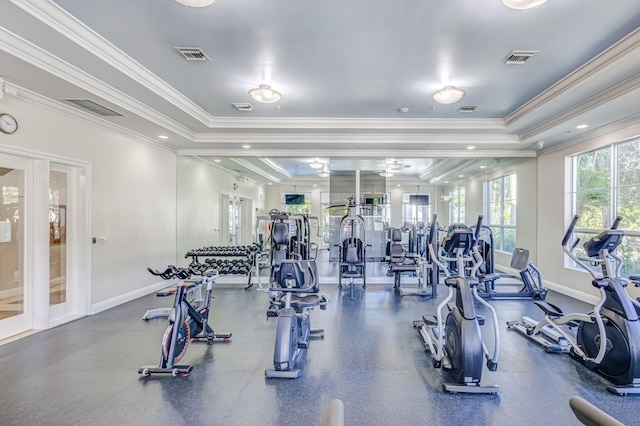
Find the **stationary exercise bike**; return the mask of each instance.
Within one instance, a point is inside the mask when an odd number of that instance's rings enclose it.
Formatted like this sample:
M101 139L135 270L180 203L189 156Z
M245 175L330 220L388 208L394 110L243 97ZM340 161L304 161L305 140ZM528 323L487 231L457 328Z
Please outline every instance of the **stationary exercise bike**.
M275 286L269 287L270 306L267 312L267 318L277 316L277 327L274 351L274 368L265 370L266 378L299 378L302 370L294 368L302 349L308 349L310 338L324 338L324 329L311 329L309 311L318 305L322 309L326 309L327 299L316 294L319 290L315 260L303 260L283 259L275 274Z
M433 239L437 229L437 215L433 214L427 245L432 259L445 273L445 283L449 290L447 297L437 306L436 315L425 315L421 321L414 321L414 327L418 328L426 349L432 356L433 366L450 372L454 383L443 383L444 390L453 393L461 392L468 393L487 393L494 394L499 392L499 386L481 384L484 357L489 371L497 370L499 350L499 336L496 311L477 294L478 279L474 276L483 261L476 247L477 236L469 229L460 228L452 230L443 242L441 249L434 249ZM480 326L484 324L484 318L475 313L474 299L487 308L491 315L494 334L494 347L491 355L483 341ZM455 261L457 275L452 277L448 265ZM480 229L483 216L479 216L476 230ZM446 306L449 313L445 316L443 311ZM440 255L443 250L445 255ZM450 303L455 298L455 303Z
M615 395L640 394L640 322L638 318L640 304L629 296L626 290L627 280L619 276L623 260L614 252L623 240L624 232L617 229L621 218L616 219L610 229L604 231L588 240L583 246L586 258L580 257L575 253L579 240L569 247L579 216L575 215L562 241L563 250L576 264L589 272L593 276L592 284L600 292L600 299L590 314L574 313L565 315L560 308L552 304L539 301L534 303L544 312L545 318L538 322L524 316L521 321L507 322L508 327L518 331L535 341L549 352L567 353L590 369L595 371L614 384L606 388ZM577 325L575 338L561 326L575 327ZM589 263L600 267L600 274L589 267Z
M228 341L232 335L231 333L215 333L208 322L212 292L212 286L218 276L218 270L210 269L202 272L203 282L185 284L184 281L190 278L192 274L197 275L196 271L189 268L178 268L171 265L163 272L147 268L151 274L161 277L166 280L178 279L179 283L175 288L156 293L160 297L175 295L173 306L169 314L168 324L162 339L161 350L161 357L159 365L146 365L139 368L138 373L146 377L158 373L186 376L193 370L193 365L181 365L175 364L183 358L191 340L197 341L204 340L209 346L215 341ZM188 292L197 285L202 285L206 287L204 304L200 306L195 306L187 299Z

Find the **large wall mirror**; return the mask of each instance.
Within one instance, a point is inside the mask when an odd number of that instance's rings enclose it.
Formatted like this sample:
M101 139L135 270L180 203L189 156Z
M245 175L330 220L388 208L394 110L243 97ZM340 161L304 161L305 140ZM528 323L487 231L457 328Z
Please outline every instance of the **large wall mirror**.
M178 263L185 264L184 254L194 248L210 246L245 245L257 240L257 235L264 232L256 218L273 210L287 211L296 196L304 203L301 210L315 217L314 241L322 248L328 248L329 238L325 238L328 223L327 207L346 202L345 198L358 192L362 202L370 199L384 204L375 211L382 211L389 226L400 226L408 220L423 221L435 212L441 225L459 222L474 225L479 214L485 215L484 223L490 227L494 238L496 264L509 265L512 250L516 246L529 249L532 260L536 260L537 210L537 158L372 158L226 157L204 156L199 157L179 157L177 171L178 224L177 231ZM428 201L428 205L417 208L411 206L419 199Z

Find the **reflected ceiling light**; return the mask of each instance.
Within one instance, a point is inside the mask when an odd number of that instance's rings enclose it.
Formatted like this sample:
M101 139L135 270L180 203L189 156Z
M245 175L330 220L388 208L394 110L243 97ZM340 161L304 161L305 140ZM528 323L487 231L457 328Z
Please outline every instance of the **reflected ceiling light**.
M379 175L382 177L390 177L394 175L393 173L386 171L384 171L379 173Z
M260 87L249 90L249 95L254 99L259 102L264 103L272 103L280 100L282 96L280 92L274 90L268 85L260 85Z
M314 169L320 169L324 167L324 164L316 160L315 160L309 164L310 167Z
M437 102L443 104L450 104L455 103L461 100L466 94L464 90L451 86L447 86L442 89L438 91L433 94L433 99Z
M159 135L158 138L163 140L167 140L168 138L168 136L166 135Z
M252 147L249 145L243 145L242 148L246 149L250 149Z
M388 164L388 168L391 169L398 169L402 167L404 165L396 160L391 163Z
M534 8L541 5L548 0L500 0L502 4L510 8L518 10L524 10Z
M205 7L210 5L214 3L216 1L214 0L175 0L176 2L186 6L193 7Z
M577 129L583 129L588 127L588 125L586 124L579 124L581 125L577 125L576 128Z
M467 146L467 150L474 150L475 148L476 147L472 145L468 145L470 146Z
M322 171L317 175L320 177L325 178L330 176L330 172L328 170L324 170Z

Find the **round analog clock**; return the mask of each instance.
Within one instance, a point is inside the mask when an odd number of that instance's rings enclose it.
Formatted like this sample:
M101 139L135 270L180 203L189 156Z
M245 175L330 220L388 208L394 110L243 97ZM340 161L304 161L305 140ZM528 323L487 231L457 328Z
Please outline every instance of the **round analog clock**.
M6 134L10 134L14 133L18 129L18 125L17 121L14 117L9 114L4 113L0 113L0 131Z

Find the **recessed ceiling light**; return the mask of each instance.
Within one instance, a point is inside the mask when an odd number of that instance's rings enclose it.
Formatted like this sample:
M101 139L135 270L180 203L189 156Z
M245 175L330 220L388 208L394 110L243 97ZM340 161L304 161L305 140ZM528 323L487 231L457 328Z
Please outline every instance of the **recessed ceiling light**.
M409 108L405 107L402 107L397 110L401 113L407 113L409 112Z
M468 145L470 146L467 146L467 150L474 150L475 148L476 147L472 145Z
M243 145L242 148L247 149L251 148L251 146L249 145Z
M313 184L313 187L317 187L317 184Z
M588 124L579 124L581 125L577 125L576 128L577 129L583 129L588 127Z
M215 164L216 163L220 163L222 161L219 159L214 159Z
M177 2L183 5L191 7L205 7L210 5L214 3L216 1L214 0L174 0Z
M451 86L447 86L442 89L436 92L432 95L434 100L442 104L450 104L455 103L461 100L466 94L464 90Z
M465 175L461 174L457 176L460 178L463 178L464 176Z
M167 140L168 138L168 136L164 135L159 135L158 138L160 139Z
M399 187L402 185L400 184L395 185L398 187Z
M485 169L488 167L486 165L482 165L481 164L480 169Z
M272 185L272 182L268 182L268 185Z
M445 184L446 184L450 183L447 181L442 182Z

